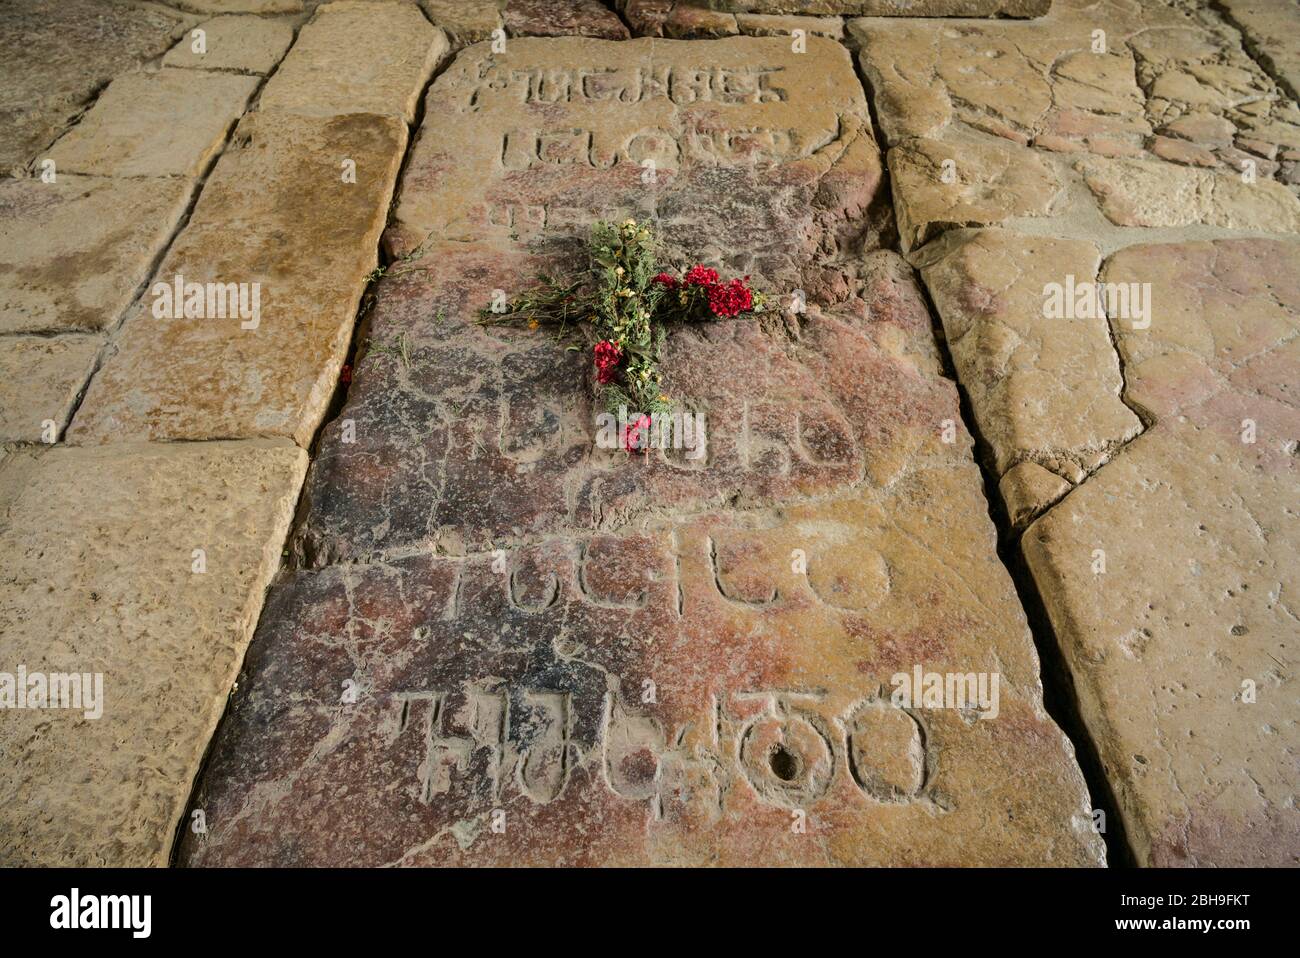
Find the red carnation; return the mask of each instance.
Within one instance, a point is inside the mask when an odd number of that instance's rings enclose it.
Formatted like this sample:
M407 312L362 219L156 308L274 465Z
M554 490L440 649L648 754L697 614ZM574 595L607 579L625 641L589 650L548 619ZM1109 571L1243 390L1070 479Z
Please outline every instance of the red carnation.
M642 452L648 447L649 434L652 424L651 416L643 413L639 418L623 427L621 438L621 445L627 452Z
M596 377L599 384L604 385L610 383L615 377L618 366L622 359L622 353L617 344L607 340L597 343L594 349L594 360L597 372Z
M677 278L667 273L660 273L655 276L652 281L665 287L670 290L676 288L678 284Z
M709 309L716 317L733 317L752 308L753 301L752 292L741 279L733 279L728 283L708 286L707 293Z
M685 285L712 286L718 282L719 276L716 270L700 265L695 265L686 274L683 281Z

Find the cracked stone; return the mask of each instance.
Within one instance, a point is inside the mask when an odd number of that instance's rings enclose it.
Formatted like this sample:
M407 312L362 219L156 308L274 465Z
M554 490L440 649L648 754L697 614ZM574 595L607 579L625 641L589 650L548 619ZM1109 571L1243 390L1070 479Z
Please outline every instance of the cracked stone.
M615 40L629 38L628 29L616 15L598 0L564 0L558 3L553 0L509 0L503 14L506 28L512 36L558 36L575 35Z
M1300 47L1295 40L1295 26L1300 13L1300 4L1293 0L1214 0L1216 7L1224 11L1229 20L1241 28L1246 46L1263 64L1265 68L1285 86L1289 95L1294 99L1300 96Z
M1078 161L1077 166L1108 220L1120 226L1169 227L1203 224L1219 227L1290 233L1300 231L1300 200L1283 185L1262 177L1247 183L1241 174L1211 171L1149 160L1089 157Z
M190 70L165 68L155 73L133 72L113 81L74 129L59 140L47 154L60 172L123 177L199 176L221 149L232 125L240 118L259 81L254 77Z
M0 91L0 171L18 174L62 133L84 109L95 93L119 73L128 71L165 52L181 29L183 20L162 8L100 3L95 0L9 0L0 7L0 61L6 65L5 82Z
M969 395L979 429L992 448L997 475L1028 459L1075 484L1108 458L1114 449L1141 432L1141 421L1121 400L1122 377L1104 313L1073 308L1083 300L1069 301L1069 292L1096 283L1101 258L1096 247L1088 241L1049 239L993 229L951 231L925 249L920 258L923 276L942 321L958 376ZM1049 284L1056 284L1067 303L1065 316L1047 316ZM1017 491L1034 492L1038 484L1016 484ZM1017 504L1017 512L1043 505L1039 500L1034 506Z
M0 730L0 856L6 863L51 866L164 866L208 743L220 719L279 558L308 456L294 446L253 443L115 445L97 449L58 448L7 455L0 467L0 550L7 568L0 586L0 630L4 633L7 668L22 664L30 672L102 673L101 715L92 718L76 710L10 709ZM204 574L194 573L195 549L205 549Z
M447 33L455 47L459 47L491 38L493 32L504 27L499 3L495 0L421 0L421 6L432 22Z
M957 143L921 138L909 140L889 151L888 158L895 201L895 211L904 252L919 247L946 229L956 227L994 225L1016 216L1046 216L1061 184L1050 168L1029 149L976 142Z
M70 428L69 441L95 443L131 439L178 440L288 436L306 447L325 412L352 335L357 304L376 262L376 250L406 143L406 127L396 118L366 114L314 117L260 111L245 118L207 182L189 222L167 254L146 297L127 319ZM162 300L158 285L173 286L178 275L187 283L244 284L246 315L235 315L233 303L223 316L176 318L154 315ZM340 174L338 156L355 160L355 183ZM255 283L258 315L252 312Z
M55 337L7 337L0 358L0 442L53 442L62 433L76 399L91 373L102 342L99 337L87 335L67 335ZM53 424L53 432L47 432L46 422Z
M1050 9L1052 0L712 0L712 6L738 13L839 15L885 17L1039 17Z
M204 30L204 52L198 54L194 49L195 38L189 33L164 57L163 64L168 67L232 71L265 75L273 69L293 41L295 32L289 22L256 17L231 15L218 17L198 24L197 29Z
M431 74L449 50L447 38L412 5L339 0L318 7L312 20L299 31L298 39L264 89L259 108L318 116L361 113L396 116L408 124L413 122L418 99Z
M58 174L53 184L36 179L0 180L0 333L33 332L96 331L114 328L126 311L187 208L193 184L184 180L119 180Z

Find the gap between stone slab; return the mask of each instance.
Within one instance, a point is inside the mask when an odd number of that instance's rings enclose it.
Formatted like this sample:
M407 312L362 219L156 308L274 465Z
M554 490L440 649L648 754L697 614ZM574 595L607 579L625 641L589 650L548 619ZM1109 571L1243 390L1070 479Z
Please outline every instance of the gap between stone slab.
M1014 529L998 488L991 447L980 433L969 397L958 377L938 311L922 276L913 266L918 289L928 311L940 362L940 375L951 381L958 395L961 417L974 441L973 456L980 471L989 518L997 533L997 557L1013 583L1038 655L1045 711L1072 745L1088 791L1091 810L1101 810L1105 816L1104 840L1108 867L1134 867L1136 860L1126 835L1116 796L1104 772L1098 750L1081 716L1073 680L1035 582L1026 565L1019 546L1020 537ZM857 76L862 84L875 135L883 139L872 88L854 44L848 44ZM882 162L881 188L895 214L890 173L886 159L888 145L878 139ZM890 247L908 263L896 230ZM1120 398L1128 386L1118 348L1115 352L1123 384ZM1106 324L1114 345L1113 330Z
M1300 101L1300 90L1294 89L1291 85L1280 73L1269 68L1270 59L1263 52L1243 24L1236 20L1228 9L1217 0L1212 0L1205 10L1214 14L1226 25L1237 31L1241 50L1248 56L1262 72L1272 80L1282 93L1294 101Z

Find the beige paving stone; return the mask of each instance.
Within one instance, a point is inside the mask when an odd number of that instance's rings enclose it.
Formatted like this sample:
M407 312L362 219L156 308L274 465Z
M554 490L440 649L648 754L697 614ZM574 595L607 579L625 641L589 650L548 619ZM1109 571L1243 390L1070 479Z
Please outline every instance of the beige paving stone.
M497 0L421 0L421 5L431 21L448 35L453 45L459 47L491 38L493 32L504 27L501 11L502 3Z
M1140 864L1158 866L1296 865L1300 860L1300 825L1294 805L1299 744L1294 673L1297 611L1292 604L1300 561L1300 526L1293 506L1300 491L1294 456L1279 452L1259 456L1230 433L1239 423L1222 421L1262 407L1249 401L1151 429L1030 528L1021 542L1072 673L1081 709L1118 799L1128 839ZM1294 438L1300 425L1295 407L1285 407L1285 419L1273 411L1273 423ZM1105 574L1093 572L1098 550L1104 552Z
M352 333L358 300L376 263L378 243L406 142L406 128L397 118L362 114L316 117L260 111L245 117L207 182L191 218L155 274L155 282L125 324L69 431L69 441L91 443L137 440L290 437L303 446L310 441L332 393ZM226 314L227 318L158 318L153 314L162 294L157 285L173 286L178 275L187 283L244 284L247 318ZM356 183L346 182L341 157L355 162ZM258 284L258 316L252 314L254 283Z
M1072 487L1069 482L1031 460L1025 460L1009 468L1002 476L998 484L999 492L1003 499L1013 528L1022 529L1043 510L1063 497Z
M179 34L183 19L157 5L104 3L99 0L10 0L0 5L0 63L4 64L4 83L0 85L0 174L22 170L59 136L86 107L96 91L114 77L164 52Z
M260 99L260 108L318 116L352 113L367 113L395 116L410 124L414 119L418 98L433 71L450 48L445 34L430 23L413 3L370 3L340 0L318 7L312 21L300 29L297 41L267 84Z
M679 39L713 39L732 36L738 33L738 25L734 14L699 8L690 3L675 3L663 25L663 35Z
M164 57L163 65L169 67L235 71L265 75L273 69L294 39L294 29L288 21L248 16L229 15L202 22L195 28L204 31L202 39L203 52L196 52L197 38L190 32Z
M54 442L61 436L75 401L90 375L103 341L95 335L66 335L55 337L18 336L0 338L0 442Z
M1293 0L1215 0L1216 8L1222 10L1231 21L1241 29L1246 46L1285 87L1293 99L1300 97L1300 45L1296 37L1296 26L1300 19L1300 4Z
M888 151L888 159L900 236L904 252L923 245L948 228L994 225L1016 216L1045 216L1062 187L1056 175L1032 150L1012 145L1004 146L980 142L957 142L915 137Z
M0 332L98 331L114 327L149 276L156 257L162 252L186 209L194 185L186 180L119 180L58 174L53 184L37 179L0 180Z
M97 449L62 448L10 455L0 468L0 548L7 568L0 589L0 672L102 674L102 696L87 716L87 709L7 709L0 730L6 761L0 764L0 860L8 865L164 866L205 750L223 712L262 604L264 591L276 569L306 466L307 454L291 444L240 443L119 445ZM196 549L202 549L205 572L195 573Z
M74 129L60 139L48 153L59 171L120 177L143 176L199 176L222 147L230 128L243 112L259 81L255 77L165 68L155 73L135 72L118 78L108 87Z
M839 41L843 39L844 33L843 19L837 17L787 16L756 14L736 14L736 21L739 32L746 35L759 36L792 36L796 30L802 30L807 35L816 35Z
M1168 227L1201 224L1236 229L1291 233L1300 231L1300 200L1281 184L1263 177L1247 183L1242 174L1218 172L1149 160L1089 157L1076 164L1107 219L1121 226Z
M1122 379L1104 314L1075 310L1059 317L1044 315L1050 284L1057 284L1071 307L1069 290L1096 283L1101 255L1091 242L1042 238L995 229L950 231L922 252L922 273L941 318L958 376L970 397L979 430L991 447L999 477L1019 462L1032 461L1073 484L1080 481L1141 430L1141 421L1121 400ZM1015 513L1043 505L1042 501L1016 504ZM1039 486L1017 483L1018 491L1030 492Z

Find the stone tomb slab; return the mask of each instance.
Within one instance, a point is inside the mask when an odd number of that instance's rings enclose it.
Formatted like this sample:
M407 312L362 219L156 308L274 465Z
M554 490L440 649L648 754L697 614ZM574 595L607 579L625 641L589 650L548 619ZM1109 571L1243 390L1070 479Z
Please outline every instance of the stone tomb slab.
M463 51L433 85L426 99L426 122L411 153L389 242L397 252L415 252L432 239L498 243L547 251L571 249L600 216L653 218L671 254L710 262L788 293L802 288L811 302L846 299L845 266L862 247L877 245L882 226L881 165L864 96L847 50L827 39L810 36L805 54L792 52L788 38L743 38L696 42L643 39L621 42L574 38L513 40L502 55L481 44Z
M892 487L766 509L725 509L667 519L621 534L564 533L509 550L496 572L492 553L452 557L424 554L298 573L273 594L195 802L206 811L207 836L185 835L180 861L187 865L1098 865L1104 856L1070 744L1042 711L1036 655L1010 580L997 560L977 470L966 448L915 470ZM937 672L1000 673L998 717L981 720L974 711L897 708L889 702L890 676L918 665ZM791 566L796 549L807 555L806 573Z

